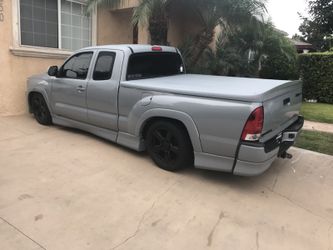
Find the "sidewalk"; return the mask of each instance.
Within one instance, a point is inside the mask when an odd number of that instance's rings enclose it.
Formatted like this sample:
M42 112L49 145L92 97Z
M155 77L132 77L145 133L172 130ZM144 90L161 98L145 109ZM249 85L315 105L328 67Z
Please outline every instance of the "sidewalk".
M318 131L322 132L333 133L333 124L323 123L314 122L310 121L305 121L303 128L305 130Z

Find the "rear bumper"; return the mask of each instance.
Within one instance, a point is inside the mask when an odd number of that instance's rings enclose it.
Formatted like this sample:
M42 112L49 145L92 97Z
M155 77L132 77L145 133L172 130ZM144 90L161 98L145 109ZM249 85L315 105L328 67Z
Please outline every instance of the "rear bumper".
M299 116L298 120L286 129L274 137L270 140L264 143L241 143L239 148L238 155L235 166L233 172L235 175L248 176L254 176L259 175L266 171L272 164L277 157L283 156L286 151L294 144L297 135L303 126L304 122L304 117Z

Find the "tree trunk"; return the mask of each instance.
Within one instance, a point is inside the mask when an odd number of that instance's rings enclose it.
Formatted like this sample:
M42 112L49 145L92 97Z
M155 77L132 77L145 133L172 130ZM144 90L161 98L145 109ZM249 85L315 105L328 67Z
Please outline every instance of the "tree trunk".
M151 44L158 45L168 45L168 40L167 42L168 36L168 20L164 13L160 13L158 12L153 14L149 21L149 31L151 39Z
M208 29L206 29L196 36L193 48L193 51L191 52L192 56L191 65L193 66L197 64L206 48L210 47L209 46L213 41L215 34L215 33L214 29L210 30Z

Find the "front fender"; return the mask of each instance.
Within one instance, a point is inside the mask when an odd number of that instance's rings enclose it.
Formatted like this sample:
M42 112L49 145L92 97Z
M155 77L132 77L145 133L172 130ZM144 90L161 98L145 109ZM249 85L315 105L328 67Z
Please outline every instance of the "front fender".
M27 101L29 105L29 97L31 93L38 93L42 95L46 103L51 114L52 114L52 110L51 108L49 94L51 86L49 85L51 84L44 80L40 80L37 82L35 81L32 83L28 81L27 97ZM29 106L30 108L30 105Z
M142 114L137 122L135 129L135 136L140 137L142 133L142 131L147 121L148 121L153 118L159 117L164 118L174 119L179 121L183 123L185 126L187 130L191 140L193 148L195 152L202 152L202 149L200 140L200 136L197 128L192 118L187 114L183 112L169 109L159 108L155 108L148 110Z

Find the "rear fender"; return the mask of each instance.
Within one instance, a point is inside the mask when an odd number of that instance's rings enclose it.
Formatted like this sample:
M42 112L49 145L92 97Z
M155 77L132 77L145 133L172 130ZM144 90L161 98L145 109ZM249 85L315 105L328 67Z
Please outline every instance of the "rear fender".
M153 118L167 118L177 120L183 123L187 130L191 140L193 148L195 152L202 152L202 150L199 133L197 128L194 122L190 116L184 112L167 109L158 108L154 108L147 111L142 114L139 119L136 126L135 130L135 134L137 137L141 137L144 127L149 120Z

